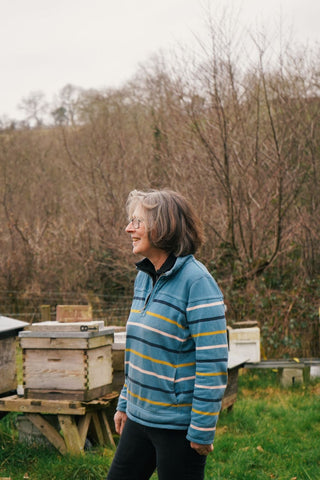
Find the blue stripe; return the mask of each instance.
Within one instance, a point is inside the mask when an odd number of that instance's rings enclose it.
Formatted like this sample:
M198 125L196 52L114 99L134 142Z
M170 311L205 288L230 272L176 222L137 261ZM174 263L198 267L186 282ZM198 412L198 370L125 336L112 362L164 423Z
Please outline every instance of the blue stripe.
M189 394L194 392L194 389L191 390L179 391L178 395L183 394Z
M163 304L172 308L178 311L184 315L185 317L185 310L180 309L180 308L175 305L168 302L162 300L154 299L154 303L158 303Z
M197 396L193 396L193 399L200 400L198 401L205 402L213 403L216 402L220 402L222 400L223 396L220 398L213 398L215 399L209 398L202 398Z
M132 379L128 374L128 377L131 383L138 385L149 390L153 390L166 393L174 394L176 393L172 390L163 389L154 387L137 381Z
M136 336L131 335L127 335L127 338L133 339L137 341L159 349L178 354L183 354L188 353L194 351L194 348L190 347L190 349L185 351L180 351L175 349L171 349L167 347L151 342Z
M205 318L200 319L192 321L188 321L188 324L195 324L203 322L214 321L216 321L221 320L226 318L224 317L226 316L222 315L221 316Z
M198 363L211 363L222 362L226 362L229 360L226 358L214 358L212 359L200 359L195 361Z

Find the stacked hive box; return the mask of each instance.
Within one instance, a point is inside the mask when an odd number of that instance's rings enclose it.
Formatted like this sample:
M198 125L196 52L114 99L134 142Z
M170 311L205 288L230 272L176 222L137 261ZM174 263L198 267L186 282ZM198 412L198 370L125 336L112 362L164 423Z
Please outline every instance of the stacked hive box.
M123 386L125 378L124 371L125 344L126 338L126 327L120 327L114 326L114 342L112 346L112 353L113 375L113 390L120 392Z
M231 352L243 358L244 361L248 363L256 363L260 362L260 329L257 327L252 327L248 328L237 328L239 329L228 328L229 346L230 352Z
M68 399L86 401L102 396L111 391L112 377L112 355L111 348L113 341L113 328L104 327L103 321L78 322L53 322L49 321L32 325L30 329L19 334L21 347L23 352L23 372L24 394L26 398L51 399Z
M28 323L13 319L8 317L0 316L0 394L1 396L17 389L16 366L16 338L19 331L29 324Z

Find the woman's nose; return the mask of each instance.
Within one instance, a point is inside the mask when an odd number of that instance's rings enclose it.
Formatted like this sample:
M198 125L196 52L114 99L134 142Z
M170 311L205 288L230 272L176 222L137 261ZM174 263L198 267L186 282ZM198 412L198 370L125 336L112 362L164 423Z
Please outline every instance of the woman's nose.
M125 229L126 232L132 232L130 231L134 230L132 223L133 222L129 222Z

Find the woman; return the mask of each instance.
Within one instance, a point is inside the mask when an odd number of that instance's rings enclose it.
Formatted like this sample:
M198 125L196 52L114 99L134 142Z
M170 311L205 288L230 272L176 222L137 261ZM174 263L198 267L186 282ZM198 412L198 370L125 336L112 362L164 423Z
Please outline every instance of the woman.
M215 281L206 269L193 255L200 246L203 240L201 224L189 202L179 193L168 190L134 191L128 196L127 209L130 221L125 230L131 236L133 253L146 257L136 264L138 271L135 283L133 302L127 324L125 366L125 384L121 392L114 420L117 433L121 435L118 447L108 475L107 480L148 480L156 468L159 480L198 480L204 478L206 455L213 450L213 441L222 399L227 382L227 358L228 354L223 296Z

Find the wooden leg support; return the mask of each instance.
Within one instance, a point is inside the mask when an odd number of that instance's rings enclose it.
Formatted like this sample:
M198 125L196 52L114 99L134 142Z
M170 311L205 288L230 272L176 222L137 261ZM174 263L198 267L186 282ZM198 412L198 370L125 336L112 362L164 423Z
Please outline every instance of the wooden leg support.
M66 415L58 415L60 425L64 438L68 453L75 454L84 454L84 446L82 443L74 416Z
M40 414L36 413L27 413L25 414L29 419L59 452L64 455L68 453L76 455L84 454L84 447L90 425L92 425L96 439L99 445L110 445L115 448L115 444L106 414L104 410L93 412L89 412L79 418L78 425L75 418L77 416L63 414L57 415L62 435Z
M116 447L112 433L106 414L104 410L101 410L100 414L101 418L101 425L104 433L105 443L107 443L111 445L112 447Z
M84 447L87 436L88 431L92 417L92 413L86 413L85 416L81 417L78 423L78 429L81 442L82 446Z

